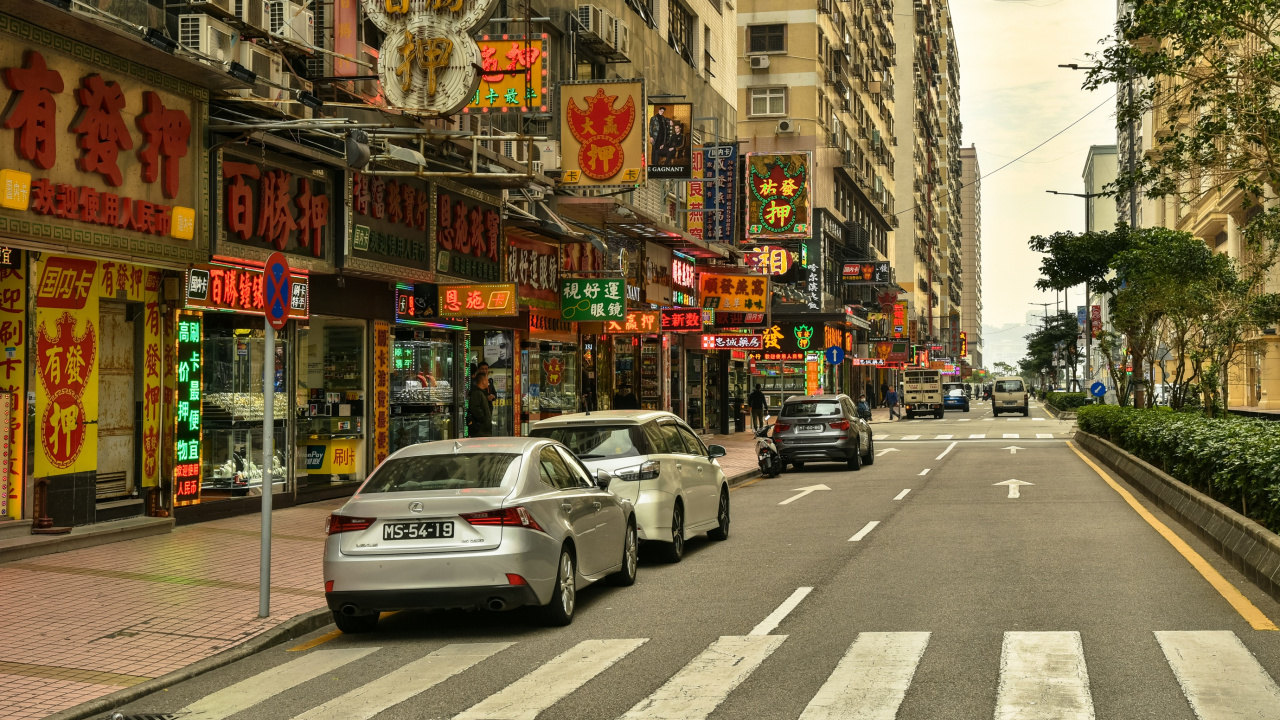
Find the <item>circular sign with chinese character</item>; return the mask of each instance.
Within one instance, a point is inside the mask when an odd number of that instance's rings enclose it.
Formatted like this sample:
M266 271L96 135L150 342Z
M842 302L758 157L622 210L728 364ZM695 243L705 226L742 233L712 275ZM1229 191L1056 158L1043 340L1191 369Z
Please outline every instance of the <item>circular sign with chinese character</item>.
M761 246L753 248L745 253L745 261L749 267L762 274L778 276L786 274L793 266L792 253L784 248L777 246Z

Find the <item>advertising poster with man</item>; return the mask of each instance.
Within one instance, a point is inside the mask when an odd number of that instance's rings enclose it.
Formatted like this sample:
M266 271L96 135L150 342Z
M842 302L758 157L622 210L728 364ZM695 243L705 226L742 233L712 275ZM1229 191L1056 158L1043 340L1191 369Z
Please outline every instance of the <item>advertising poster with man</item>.
M650 177L666 179L691 179L691 154L692 150L691 133L692 105L687 103L667 103L648 105L647 134L648 172Z

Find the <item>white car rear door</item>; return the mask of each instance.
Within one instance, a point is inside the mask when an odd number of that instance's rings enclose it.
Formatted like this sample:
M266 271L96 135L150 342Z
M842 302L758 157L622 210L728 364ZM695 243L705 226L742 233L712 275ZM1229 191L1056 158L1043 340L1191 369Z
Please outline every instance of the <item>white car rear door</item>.
M716 520L717 503L718 499L716 492L716 475L710 461L706 447L692 430L681 423L677 427L688 450L684 465L693 467L693 472L685 488L692 498L687 524L692 527Z

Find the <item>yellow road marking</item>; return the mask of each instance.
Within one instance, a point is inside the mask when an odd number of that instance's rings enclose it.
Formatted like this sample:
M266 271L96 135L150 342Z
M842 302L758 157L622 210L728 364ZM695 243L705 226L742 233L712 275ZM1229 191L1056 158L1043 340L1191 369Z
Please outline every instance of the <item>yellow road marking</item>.
M729 488L731 492L739 489L747 487L761 481L766 478L762 476L748 482L740 484L736 486Z
M1100 476L1149 524L1175 548L1223 597L1243 618L1255 630L1276 631L1280 629L1269 619L1247 598L1183 540L1158 519L1104 471L1077 448L1073 442L1067 441L1067 445Z
M339 630L335 630L326 634L292 647L287 650L289 652L300 652L308 650L334 639L342 636L343 632ZM398 611L380 613L379 620L384 619L398 613Z

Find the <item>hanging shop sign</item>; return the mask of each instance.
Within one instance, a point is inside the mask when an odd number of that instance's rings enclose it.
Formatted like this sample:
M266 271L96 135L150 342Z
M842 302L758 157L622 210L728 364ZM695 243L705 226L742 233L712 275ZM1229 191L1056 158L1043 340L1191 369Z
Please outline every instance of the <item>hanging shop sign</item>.
M207 178L199 156L207 91L7 16L0 25L0 79L6 91L7 110L0 125L0 231L9 237L46 241L52 239L96 253L106 250L186 264L208 251L203 199Z
M767 317L766 313L755 312L751 313L715 311L713 324L717 328L754 328L767 326Z
M518 284L521 303L529 306L553 310L559 308L559 260L556 246L509 234L507 241L509 246L507 252L507 278Z
M905 301L894 302L892 313L891 324L892 339L900 339L906 337L908 309L908 303ZM909 335L914 338L915 334L913 330Z
M814 354L806 354L806 394L811 396L816 395L820 392L820 374L821 363L813 358Z
M517 289L514 283L443 285L438 288L440 315L455 318L517 316L519 313L517 301Z
M484 25L497 5L497 0L452 0L448 2L411 2L407 0L362 0L365 17L372 21L385 36L378 54L377 72L388 104L393 107L442 116L455 114L472 98L480 81L483 57L472 34Z
M660 329L664 332L699 332L703 329L702 316L702 310L698 308L664 308L660 311Z
M670 249L655 243L645 242L644 275L644 293L645 301L654 304L671 304L673 300L673 289L672 265L674 257Z
M693 236L710 242L733 243L734 231L738 152L736 145L721 145L694 152L692 174L694 179L689 185L689 209L698 211L688 213L688 232Z
M174 505L180 506L198 503L200 499L202 464L202 406L203 380L202 329L203 319L201 313L179 313L175 351L176 369L174 430Z
M548 73L546 68L548 33L527 34L482 35L478 42L482 59L480 82L469 103L462 109L462 113L548 113L547 81Z
M251 260L264 260L271 252L278 251L289 256L291 266L297 261L303 268L331 266L334 256L331 240L338 210L344 203L331 202L330 196L338 184L333 181L333 171L317 166L299 162L281 154L265 151L258 149L251 151L241 148L236 150L224 149L219 153L218 171L221 183L221 223L218 235L218 254L242 256Z
M1097 338L1101 332L1102 328L1102 309L1100 305L1092 305L1090 310L1091 328L1093 338Z
M792 268L794 261L792 252L782 247L776 246L757 246L749 249L745 254L744 260L749 268L763 275L777 276L786 274Z
M563 244L562 271L570 273L599 272L603 270L604 255L592 244L583 242Z
M373 326L374 341L373 345L374 365L373 390L374 400L373 437L374 462L375 466L381 463L388 455L390 451L389 439L391 338L390 324L384 320L375 320Z
M10 448L26 448L28 399L25 389L28 330L27 320L28 274L22 263L22 251L12 250L8 257L17 267L0 268L0 348L4 349L0 364L4 372L0 379L0 397L11 397L7 422L0 424L0 432L6 432ZM0 476L0 518L9 517L16 518L22 515L26 452L7 452L8 466Z
M565 185L630 187L642 184L645 179L645 135L637 116L645 106L644 84L642 80L566 82L560 85L559 115L561 119L562 165L561 183Z
M824 327L820 324L802 323L777 323L766 328L762 334L764 350L786 353L801 352L819 352L822 338L820 334Z
M433 320L439 316L438 288L433 284L422 283L410 286L404 285L397 285L395 304L397 323L409 323Z
M881 360L890 361L906 362L911 359L911 355L909 345L906 341L887 341L875 343L874 347L875 356ZM924 360L927 364L927 353L925 353Z
M692 137L692 103L663 103L647 105L647 127L648 175L656 179L689 179L691 175Z
M433 186L436 221L434 233L437 254L435 268L439 272L463 278L492 282L501 281L501 271L503 235L498 199L458 186L444 187L441 182Z
M390 275L406 267L429 272L431 266L431 249L428 235L432 217L430 188L425 182L408 178L392 178L357 172L352 174L352 191L350 244L343 256L343 265L352 269L382 270Z
M748 357L759 362L793 362L805 360L806 353L798 352L789 352L785 353L777 352L751 352ZM786 373L794 373L794 370L788 369Z
M701 339L701 347L705 350L719 350L723 349L746 350L760 350L764 347L762 335L730 334L702 334Z
M262 265L222 263L194 264L187 273L186 294L186 307L265 316L265 299L263 294ZM309 277L306 272L290 266L291 279L289 317L295 319L309 319Z
M787 154L747 153L747 187L746 240L751 241L791 238L807 238L812 236L811 212L809 190L810 153L804 152Z
M959 355L962 357L968 356L968 343L967 332L963 331L959 333L960 347L960 351Z
M556 336L563 336L563 340L567 342L576 342L577 328L576 323L566 321L560 318L558 314L553 314L536 308L530 310L528 314L528 328L531 334L535 334L538 339L551 339Z
M607 320L604 324L604 334L626 334L630 333L655 334L660 331L660 320L659 311L630 311L624 320Z
M889 332L889 313L872 311L867 313L867 319L870 326L868 333L868 340L873 342L877 341L886 340L890 337Z
M693 306L697 305L696 288L696 275L695 264L691 259L687 259L677 253L673 252L670 271L672 288L671 296L672 302L678 305Z
M626 319L625 282L622 278L591 279L561 279L560 291L562 319L570 321L589 321L596 322L613 320L622 321Z
M842 275L845 283L852 285L887 284L891 282L892 272L890 262L871 262L847 260L843 262Z
M699 285L703 308L734 311L765 311L769 292L769 281L767 277L739 275L727 275L703 273L699 275Z

